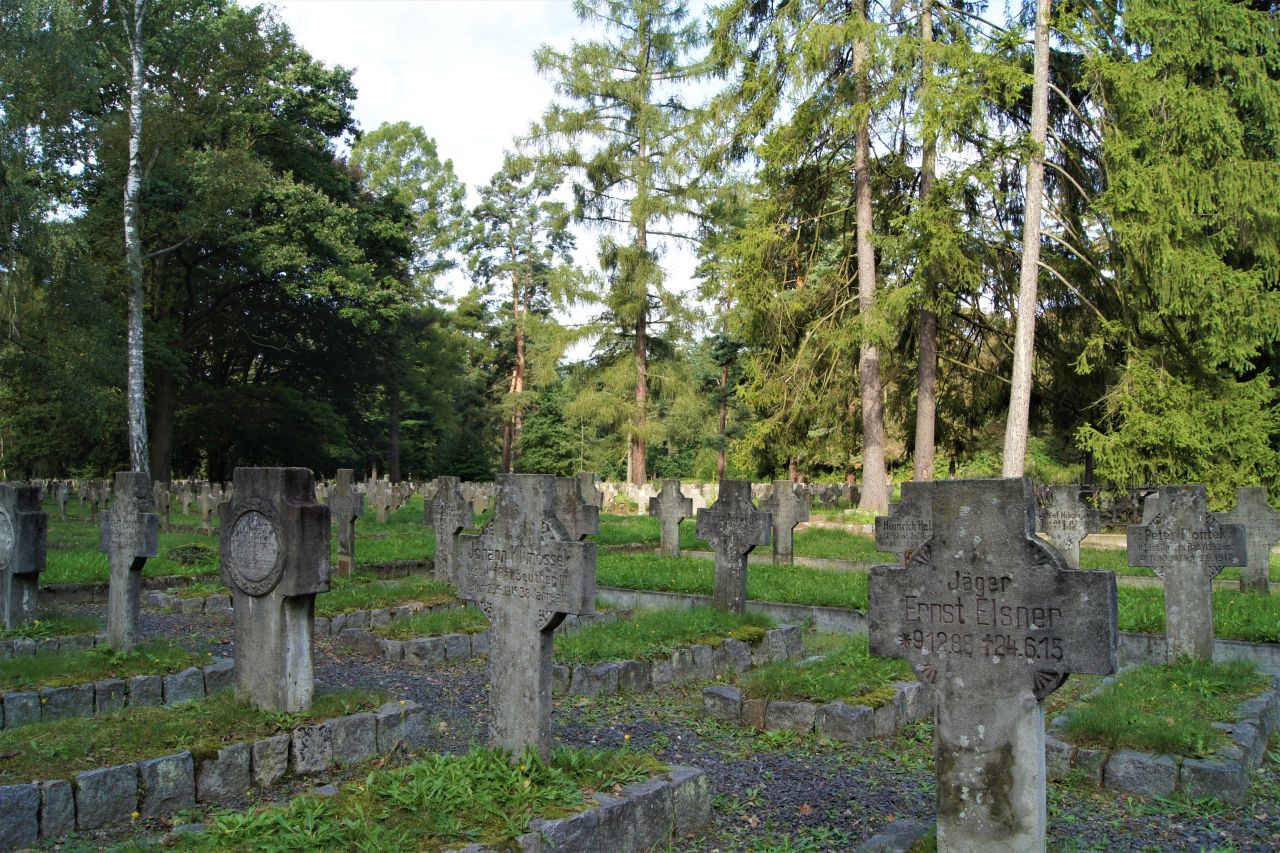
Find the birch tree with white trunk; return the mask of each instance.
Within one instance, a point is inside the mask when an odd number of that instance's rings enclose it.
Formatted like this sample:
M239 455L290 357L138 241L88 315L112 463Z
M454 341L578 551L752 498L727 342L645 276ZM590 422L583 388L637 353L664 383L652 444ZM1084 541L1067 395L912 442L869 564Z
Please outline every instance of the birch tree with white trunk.
M150 463L145 400L143 318L144 310L144 273L141 240L141 225L140 194L142 179L141 154L141 139L143 127L143 76L144 70L143 23L147 0L133 0L131 16L125 13L123 0L121 20L130 48L131 66L129 96L128 168L124 187L123 218L126 259L129 276L127 306L127 402L130 461L131 470L145 473L150 480Z

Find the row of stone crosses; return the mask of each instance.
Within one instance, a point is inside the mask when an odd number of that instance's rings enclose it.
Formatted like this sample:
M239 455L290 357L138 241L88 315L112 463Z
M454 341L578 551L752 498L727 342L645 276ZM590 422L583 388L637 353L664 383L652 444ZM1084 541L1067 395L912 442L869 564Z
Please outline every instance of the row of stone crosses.
M1043 700L1073 673L1111 674L1118 664L1117 600L1115 574L1074 568L1090 516L1071 489L1052 491L1038 513L1029 479L908 483L890 515L876 521L877 546L902 556L902 564L874 566L869 577L868 635L873 654L906 659L935 696L938 835L940 850L1044 850L1046 814ZM426 510L440 540L438 569L455 584L460 599L478 604L490 620L490 742L515 751L550 747L552 632L565 616L594 611L596 546L584 539L599 530L599 497L590 478L503 474L496 484L496 513L480 534L465 534L470 508L446 519L449 504L466 504L457 480L438 480ZM308 469L236 469L232 492L219 504L220 577L233 591L236 695L265 710L296 711L309 707L313 690L314 597L329 588L330 507L320 502ZM1242 491L1237 509L1221 518L1209 513L1203 486L1173 486L1148 499L1143 523L1128 527L1129 564L1150 566L1165 580L1169 655L1213 656L1211 580L1226 565L1246 566L1250 552L1265 557L1280 531L1264 492ZM132 648L138 613L141 567L156 552L159 524L150 483L136 473L116 475L114 500L101 523L100 547L111 558L108 639L117 648ZM698 535L716 548L715 604L735 610L745 608L746 556L754 546L767 544L773 529L772 511L754 506L749 482L726 481L715 504L697 514ZM35 607L35 578L43 566L47 521L35 486L4 484L0 486L0 570L6 627L28 620ZM652 510L668 525L662 507L677 496L658 494ZM768 506L792 491L776 488Z

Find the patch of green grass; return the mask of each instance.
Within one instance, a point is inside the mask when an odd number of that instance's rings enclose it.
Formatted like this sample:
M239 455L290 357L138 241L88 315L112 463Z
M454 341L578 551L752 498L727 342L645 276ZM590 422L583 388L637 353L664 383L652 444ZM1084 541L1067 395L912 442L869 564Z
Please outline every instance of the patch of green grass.
M1211 727L1214 722L1234 722L1238 704L1263 692L1271 682L1250 661L1234 660L1219 664L1200 660L1184 659L1166 666L1142 666L1117 676L1117 680L1097 695L1071 710L1065 734L1075 743L1112 749L1125 748L1203 758L1228 743L1225 734Z
M86 616L78 616L53 612L47 612L37 619L9 630L0 630L0 640L21 638L38 639L66 636L73 636L96 633L103 627L99 619Z
M208 662L208 655L192 652L168 640L156 640L139 645L133 652L119 652L103 645L88 649L0 659L0 691L24 690L71 685L108 678L126 678L142 674L165 674Z
M894 691L891 685L895 682L914 680L914 676L905 661L872 657L865 637L852 636L827 652L822 660L802 667L791 661L780 661L758 668L743 676L739 683L747 697L766 700L785 699L819 702L841 701L876 708L892 698Z
M456 600L454 587L424 576L412 576L388 583L371 583L347 585L337 585L329 592L319 594L316 598L316 615L326 617L357 610L382 608L414 601L430 606Z
M1218 588L1213 591L1214 629L1216 637L1251 642L1280 642L1280 596L1245 593L1232 589ZM1119 613L1119 626L1121 630L1160 634L1165 631L1164 590L1158 587L1120 587L1118 591Z
M171 588L167 592L180 598L201 598L216 594L230 594L231 590L219 582L196 582L183 586Z
M400 619L388 624L375 627L371 632L378 636L395 640L407 640L423 637L441 636L447 634L470 634L484 632L488 627L488 620L478 607L468 606L467 607L443 609L425 613L419 613L404 619Z
M234 699L234 692L226 689L203 700L168 706L126 709L116 714L91 718L75 718L35 724L0 733L0 785L41 779L72 778L77 772L190 750L198 757L212 757L221 746L281 734L300 726L363 710L371 710L386 700L383 694L365 690L317 693L310 712L289 714L262 712Z
M41 575L41 583L106 583L110 577L107 555L98 551L97 528L79 521L59 523L60 532L56 536L51 519L46 569ZM159 556L149 559L143 569L143 577L194 576L218 575L217 539L190 532L159 534Z
M845 560L869 563L895 563L898 559L895 555L878 551L875 546L874 538L862 534L830 528L811 527L795 532L794 537L794 551L796 555L828 559Z
M588 541L596 542L603 546L611 546L633 544L650 544L656 547L661 541L661 532L659 518L643 515L622 515L601 513L600 533L588 537ZM708 544L697 538L695 521L691 518L680 522L680 544L682 548L705 549L709 548Z
M677 647L697 643L718 645L727 637L748 640L758 639L774 624L773 620L761 614L733 614L706 607L688 609L639 609L631 618L594 624L557 636L555 640L555 657L557 661L571 665L621 660L645 660L665 656Z
M1081 548L1081 567L1085 569L1103 569L1115 572L1118 576L1141 577L1156 577L1154 571L1148 567L1132 567L1128 565L1127 551L1122 548L1105 549L1101 548ZM1224 567L1216 580L1238 581L1240 577L1240 567ZM1272 556L1270 560L1270 577L1273 582L1280 582L1280 557Z
M337 797L301 796L285 807L257 808L243 814L226 814L218 817L211 830L178 840L177 849L203 851L271 850L276 851L346 850L377 851L434 850L470 844L509 850L534 817L558 818L584 809L587 792L642 780L666 769L645 753L558 748L546 763L530 752L516 764L503 751L477 747L465 755L429 755L404 768L371 772L363 781L342 785Z
M839 573L796 566L778 566L760 564L750 566L747 583L749 599L756 600L854 608L864 612L867 604L867 575L857 572ZM710 595L714 585L714 566L711 560L692 558L661 558L656 556L601 553L597 557L597 580L600 585L634 589Z

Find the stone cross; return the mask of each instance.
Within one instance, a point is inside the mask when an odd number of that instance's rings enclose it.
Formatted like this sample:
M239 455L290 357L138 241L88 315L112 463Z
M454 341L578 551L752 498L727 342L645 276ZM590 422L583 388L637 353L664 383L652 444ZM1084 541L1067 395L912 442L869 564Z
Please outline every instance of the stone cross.
M47 514L42 510L36 487L15 483L0 483L0 629L13 630L37 618L39 574L45 567L47 548Z
M455 583L456 566L459 546L456 537L459 531L472 525L472 505L464 498L458 477L443 476L437 478L434 493L424 499L425 523L433 529L435 536L435 579L448 583Z
M205 535L211 535L212 531L212 515L217 503L217 501L210 486L206 484L200 495L198 502L201 513L201 524L200 531Z
M356 560L355 551L355 525L364 512L364 496L355 491L353 469L338 469L336 476L336 482L328 497L328 504L332 516L337 525L338 555L338 576L349 576L354 569Z
M578 541L562 522L561 489L552 475L499 475L495 518L480 535L459 535L459 558L456 577L459 598L480 604L490 622L490 744L511 750L517 758L530 745L546 755L551 743L550 728L553 632L567 614L586 615L595 611L595 544Z
M179 500L181 504L183 515L189 515L193 500L192 487L189 482L185 482L180 485L179 492Z
M1034 536L1035 509L1030 480L1024 479L940 481L932 484L932 536L914 550L906 566L877 565L869 575L868 633L872 654L907 659L921 681L936 690L937 845L939 851L1044 851L1047 817L1043 700L1074 672L1108 674L1117 668L1117 595L1113 573L1071 570L1053 547Z
M804 495L798 492L791 480L774 480L770 495L760 502L760 509L770 512L772 519L772 531L773 543L772 554L774 564L790 564L794 563L793 548L794 527L799 523L809 521L809 507Z
M97 524L99 520L97 515L101 506L104 509L110 495L109 485L107 480L92 480L89 488L90 514L90 523Z
M67 505L71 491L71 486L69 482L65 481L59 481L54 488L54 494L59 510L60 521L67 521Z
M304 468L237 468L234 473L234 498L219 504L220 578L232 591L234 614L234 659L237 697L264 711L297 712L310 708L314 689L313 642L315 595L329 590L329 548L330 524L328 508L316 502L311 472Z
M897 554L905 564L910 558L912 553L932 536L932 498L934 482L906 481L901 484L901 500L890 507L889 516L877 516L874 521L876 549L882 552Z
M1270 556L1271 548L1280 538L1280 515L1269 505L1266 487L1238 487L1236 505L1230 512L1215 514L1218 520L1225 523L1242 524L1246 527L1247 545L1247 564L1241 568L1240 591L1257 593L1265 595L1269 593Z
M748 555L757 546L770 544L772 520L770 513L758 510L751 502L751 481L735 480L721 481L717 502L709 508L698 511L696 522L697 536L712 545L715 555L715 574L713 604L718 609L741 613L745 611Z
M587 536L599 533L600 521L600 506L590 502L589 498L582 492L580 479L556 477L557 498L556 503L556 513L571 541L583 541Z
M595 472L581 471L577 476L583 500L589 504L599 508L603 507L604 495L596 486L601 480Z
M664 479L662 489L656 496L649 499L648 514L660 519L660 546L657 553L661 556L679 558L680 552L679 524L682 520L693 515L693 501L681 493L679 479Z
M374 488L371 499L376 512L376 519L379 524L386 524L388 520L388 515L392 505L392 496L390 482L383 480L379 480L374 482Z
M88 480L78 480L77 491L79 503L79 508L83 510L90 488Z
M1204 485L1161 486L1157 510L1146 524L1128 526L1128 565L1151 567L1164 581L1167 653L1169 661L1185 655L1206 660L1212 660L1214 637L1212 599L1212 580L1224 566L1244 566L1247 555L1247 535L1243 524L1222 524L1208 512Z
M153 492L160 519L161 532L170 533L171 503L171 496L168 484L156 480L153 484Z
M156 556L158 552L159 520L155 513L150 481L145 473L128 471L115 474L114 500L110 509L104 513L100 527L99 550L107 554L110 564L107 637L108 644L116 650L131 651L136 647L142 571L148 558Z
M1082 503L1079 498L1080 486L1076 484L1047 486L1044 503L1038 514L1038 528L1041 533L1049 536L1055 546L1072 568L1080 568L1080 544L1088 534L1101 531L1098 511Z

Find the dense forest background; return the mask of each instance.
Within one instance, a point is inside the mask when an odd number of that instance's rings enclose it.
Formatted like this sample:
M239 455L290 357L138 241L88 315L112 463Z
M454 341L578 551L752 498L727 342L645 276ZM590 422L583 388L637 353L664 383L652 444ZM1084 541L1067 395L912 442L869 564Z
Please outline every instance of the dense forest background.
M577 8L596 36L535 57L559 94L483 186L467 191L425 127L356 127L351 73L316 62L269 10L219 0L150 0L145 4L140 212L145 298L146 399L152 476L227 478L236 464L377 468L393 477L594 470L611 479L791 476L861 482L879 465L898 478L997 473L1009 401L1030 142L1034 5L900 0L729 0L698 19L681 0L591 0ZM1049 479L1081 478L1086 462L1104 484L1204 482L1219 503L1242 483L1280 487L1280 3L1253 0L1060 0L1052 4L1049 108L1028 472ZM125 307L129 276L122 237L133 3L15 0L0 7L0 465L6 478L101 474L128 466ZM676 238L698 247L698 293L673 288L660 246ZM575 233L598 238L595 264L575 264ZM471 292L452 300L438 286L446 273L467 275Z

